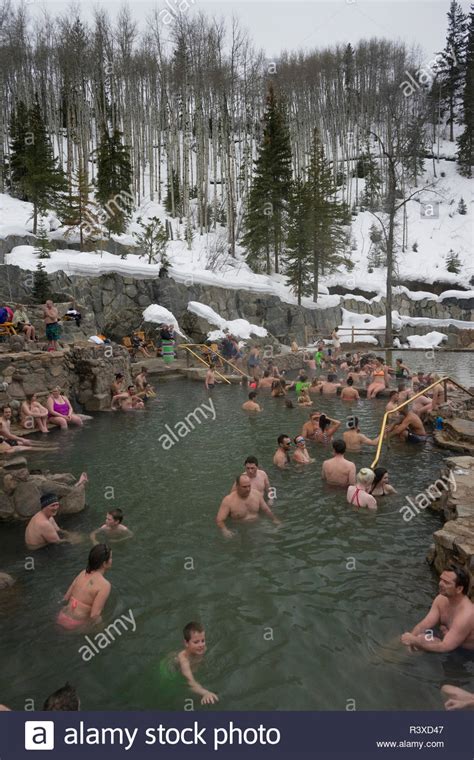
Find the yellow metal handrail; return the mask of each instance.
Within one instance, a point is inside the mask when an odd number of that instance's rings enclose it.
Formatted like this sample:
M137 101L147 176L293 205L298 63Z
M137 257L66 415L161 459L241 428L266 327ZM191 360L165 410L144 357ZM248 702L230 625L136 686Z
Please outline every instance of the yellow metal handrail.
M445 400L447 400L447 383L450 382L463 391L467 393L471 396L474 396L472 392L449 377L443 377L433 383L411 397L404 402L393 409L385 412L380 431L375 458L371 465L371 469L377 466L380 457L387 420L390 415L395 413L412 402L415 399L422 395L427 391L442 383L444 384L444 390Z
M178 348L184 348L208 368L209 366L199 355L190 348L190 345L196 346L197 344L179 344ZM214 372L228 384L231 384L229 380L223 375L216 370Z
M220 359L228 364L243 376L246 377L246 374L235 365L217 352L218 351L212 351L211 353L219 357ZM189 351L191 346L195 347L204 348L210 350L206 344L180 344L180 347L188 348Z

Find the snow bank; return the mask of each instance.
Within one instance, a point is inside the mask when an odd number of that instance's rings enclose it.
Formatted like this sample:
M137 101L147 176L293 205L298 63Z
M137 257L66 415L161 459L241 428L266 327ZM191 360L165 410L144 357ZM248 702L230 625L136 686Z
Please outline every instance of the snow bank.
M159 325L164 324L171 324L176 332L183 337L187 339L187 337L180 329L178 322L173 313L161 305L156 304L152 304L143 311L143 318L145 322L155 323Z
M219 329L210 333L208 337L213 340L223 337L225 328L236 337L242 339L248 339L253 335L260 337L266 337L268 334L266 329L260 326L252 324L245 319L225 320L216 312L210 307L199 302L190 301L187 307L188 311L197 315L212 324L216 325Z
M417 335L407 336L407 341L410 347L411 348L424 349L437 347L443 342L447 340L447 336L445 334L435 331L433 331L424 335Z

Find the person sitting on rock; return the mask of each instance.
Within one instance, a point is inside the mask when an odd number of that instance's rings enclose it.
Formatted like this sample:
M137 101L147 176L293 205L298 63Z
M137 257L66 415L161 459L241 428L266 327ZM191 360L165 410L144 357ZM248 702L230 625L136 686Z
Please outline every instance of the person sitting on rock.
M13 324L15 328L18 333L24 333L28 341L33 341L36 339L35 334L35 328L31 324L27 314L23 307L19 304L17 304L15 310L13 320Z
M68 309L64 315L63 320L68 321L75 321L77 327L79 328L81 325L82 316L80 312L75 308L75 303L73 302Z
M21 405L20 411L21 417L21 424L25 429L32 430L37 429L43 433L50 433L47 426L48 414L48 409L41 404L37 399L36 394L28 394L25 401Z
M2 408L2 413L0 417L0 433L1 443L5 444L11 447L17 447L21 445L28 448L32 448L32 442L28 441L29 440L16 435L11 432L12 408L8 405L4 405Z
M144 408L144 403L137 393L134 385L129 385L126 392L119 394L112 399L111 409L115 411L118 409L125 411L135 410Z
M148 382L147 375L148 371L146 367L142 367L140 372L135 378L135 384L137 391L137 396L145 398L151 398L157 396L152 386Z
M124 392L124 375L121 373L116 373L113 381L110 388L112 400L116 396Z
M29 550L35 550L43 547L49 544L68 543L77 543L80 539L78 534L61 530L54 519L57 514L60 507L58 497L53 493L42 494L40 501L41 509L31 519L26 527L25 536L25 542ZM76 485L80 486L86 483L88 479L86 473L82 473L81 477Z
M69 424L82 426L83 422L81 417L74 413L69 399L62 393L60 387L56 386L48 397L47 404L49 422L61 428L62 430L67 429Z

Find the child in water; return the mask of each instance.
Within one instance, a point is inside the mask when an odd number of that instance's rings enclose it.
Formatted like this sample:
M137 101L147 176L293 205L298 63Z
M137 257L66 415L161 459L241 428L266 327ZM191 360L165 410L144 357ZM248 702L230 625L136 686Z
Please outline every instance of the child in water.
M176 663L187 682L190 689L201 697L201 705L212 704L218 701L217 695L201 686L194 678L193 671L202 661L206 652L205 630L201 624L197 622L190 622L183 628L184 645L184 649L177 654Z
M124 515L121 509L117 508L112 510L106 514L105 523L90 535L92 542L94 545L99 543L96 536L97 532L103 532L107 534L107 540L116 540L114 541L124 540L132 537L133 533L124 525L122 523Z

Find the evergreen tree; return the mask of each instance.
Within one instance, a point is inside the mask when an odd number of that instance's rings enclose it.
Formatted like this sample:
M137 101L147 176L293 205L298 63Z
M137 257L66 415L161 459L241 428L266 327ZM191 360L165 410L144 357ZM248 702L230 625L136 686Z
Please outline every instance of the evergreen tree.
M458 146L457 162L458 162L459 171L463 176L472 177L472 168L474 165L474 5L471 5L471 9L469 19L469 27L466 51L466 76L463 97L463 121L465 125L464 131L457 140Z
M437 82L440 86L441 101L448 113L448 123L450 127L450 141L454 142L454 124L456 120L456 112L459 102L464 82L464 63L467 25L466 18L459 3L455 0L451 0L448 15L448 27L445 47L441 55L442 57L437 69Z
M406 152L402 162L407 175L407 179L411 180L416 187L418 183L418 177L422 174L424 166L424 157L426 145L425 118L423 114L411 118L406 129Z
M371 244L368 255L367 260L369 271L386 265L386 253L384 249L384 238L382 229L374 223L370 226L369 237L371 241Z
M104 209L106 216L105 223L109 233L121 234L125 232L133 207L133 196L131 192L132 170L130 159L130 152L128 146L124 146L121 141L121 133L115 128L110 136L107 131L103 132L98 151L96 190L96 198Z
M34 273L33 282L33 298L38 303L43 303L50 298L50 289L48 275L44 266L41 262L39 262Z
M64 198L61 213L61 219L64 224L71 228L79 228L80 240L80 251L84 250L85 238L96 239L100 238L102 233L101 214L99 207L92 197L93 191L93 186L88 180L87 172L80 166L73 175L73 184L69 188L68 194ZM71 234L71 230L67 230L66 235Z
M28 109L23 101L19 101L16 106L12 114L11 127L10 160L9 168L10 172L10 190L12 195L22 200L27 201L28 199L25 194L25 189L23 185L23 181L26 174L26 156L27 146L31 143L32 137L28 130Z
M26 115L26 133L24 146L20 148L20 143L25 134L24 126L18 127L15 139L15 155L12 159L12 183L17 189L22 198L33 204L33 234L37 233L38 215L44 213L50 208L59 209L65 185L64 175L53 155L52 147L47 134L38 99Z
M313 268L311 251L308 230L309 211L308 186L299 178L294 184L290 197L289 208L289 225L284 257L286 268L287 281L292 291L296 294L299 306L302 296L311 295L312 291L311 279Z
M279 258L287 226L287 208L291 187L292 172L291 167L291 149L286 116L283 106L270 84L268 92L264 117L263 137L255 164L255 174L249 197L247 210L244 221L245 233L242 242L247 251L247 262L256 272L265 268L267 273L271 274L271 252L273 248L273 263L275 272L279 272Z
M461 262L458 254L451 249L450 250L446 258L446 268L449 273L459 274L461 267Z
M46 226L42 217L41 216L38 223L37 238L35 248L35 253L38 253L40 259L45 259L50 258L50 251L52 250L52 246L51 242L48 237L47 233Z
M380 171L377 162L372 153L368 141L357 165L357 176L365 179L365 186L362 200L364 205L373 211L377 208L380 195L381 183Z
M169 262L166 256L166 250L168 242L168 236L166 230L158 217L151 217L145 224L140 216L136 221L141 227L140 232L132 233L138 247L142 249L148 258L148 264L157 263L157 259L165 267L169 266Z
M313 133L313 138L308 169L308 208L309 212L308 229L312 259L312 280L313 300L317 301L318 294L319 276L336 268L344 259L343 252L347 251L348 243L347 230L344 226L348 218L348 211L344 205L338 202L336 197L337 187L334 182L332 169L324 154L324 150L317 128Z
M458 205L458 213L461 215L466 215L467 213L467 207L465 202L463 198L461 197L459 202Z

